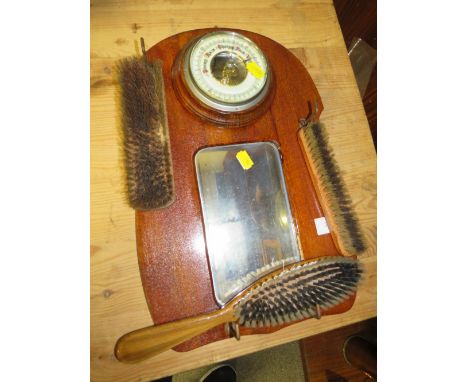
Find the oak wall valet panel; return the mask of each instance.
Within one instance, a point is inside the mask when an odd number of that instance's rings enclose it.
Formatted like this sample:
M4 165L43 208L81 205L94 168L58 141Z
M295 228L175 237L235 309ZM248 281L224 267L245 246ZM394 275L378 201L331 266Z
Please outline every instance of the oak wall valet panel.
M300 61L285 48L273 40L252 32L226 29L202 29L178 34L162 41L146 51L143 44L143 61L149 69L155 62L161 74L158 111L164 110L160 131L169 160L163 158L164 168L173 179L166 202L150 206L136 203L136 230L139 265L147 302L156 327L216 311L264 276L301 261L357 254L365 249L357 222L327 144L323 128L318 122L323 105L312 79ZM241 328L235 327L236 336L272 332L299 320L347 311L355 299L348 295L323 304L318 295L314 312L302 297L291 305L302 307L298 313L286 313L281 306L281 315L265 316L266 303L259 307L254 320L240 318ZM139 166L146 172L149 165L162 166L142 159L129 128L131 145L127 152L130 195L137 188L152 189L146 178L134 185ZM179 351L186 351L230 336L230 325L216 326L175 347ZM125 77L121 81L124 92L124 110L133 111L141 83L132 94ZM143 338L143 331L120 339L115 352L120 359L125 342ZM317 220L327 218L332 231L319 232ZM131 77L134 73L124 68L122 76ZM351 245L346 249L346 236L351 236ZM145 136L140 146L151 144ZM148 342L152 328L144 336ZM188 320L186 326L196 324Z

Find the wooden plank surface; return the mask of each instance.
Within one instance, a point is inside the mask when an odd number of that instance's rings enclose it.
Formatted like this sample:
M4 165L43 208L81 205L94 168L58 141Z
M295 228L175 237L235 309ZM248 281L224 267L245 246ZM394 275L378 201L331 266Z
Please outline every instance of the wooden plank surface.
M367 122L332 2L327 0L302 2L294 1L244 1L228 2L175 0L171 1L113 1L91 1L91 4L91 207L91 377L93 381L146 381L256 351L360 321L376 315L376 156ZM363 257L367 273L353 308L345 314L325 317L318 321L309 320L268 335L244 336L239 343L233 339L214 343L187 353L170 351L137 365L123 365L112 356L115 342L121 334L152 324L145 301L137 263L134 226L134 211L126 204L124 188L123 154L121 148L114 67L116 60L135 53L138 49L138 38L143 35L148 47L168 36L185 30L216 26L251 30L268 36L292 50L308 69L322 97L324 108L322 119L329 130L330 139L370 245L369 251Z

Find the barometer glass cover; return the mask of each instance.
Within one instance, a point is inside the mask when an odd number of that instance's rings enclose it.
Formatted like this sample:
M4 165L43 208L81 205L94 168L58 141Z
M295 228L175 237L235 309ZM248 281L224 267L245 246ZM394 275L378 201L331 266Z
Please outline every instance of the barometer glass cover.
M198 39L188 48L184 62L184 71L187 84L194 96L207 105L222 111L239 111L248 109L259 103L267 94L270 78L270 70L267 59L261 50L253 41L238 33L229 31L217 31L205 35Z

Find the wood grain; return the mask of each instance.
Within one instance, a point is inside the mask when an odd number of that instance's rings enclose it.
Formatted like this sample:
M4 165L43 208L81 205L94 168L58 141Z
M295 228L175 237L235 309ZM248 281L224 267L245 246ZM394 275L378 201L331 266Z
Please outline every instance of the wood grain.
M172 349L175 345L194 337L218 325L230 322L237 320L231 305L216 312L189 318L161 325L156 325L136 330L125 335L118 340L115 350L115 354L118 360L127 363L137 363L161 353L166 350Z
M362 1L356 0L333 0L345 42L348 49L351 45L353 38L360 37L373 48L377 49L377 0ZM363 98L363 102L374 143L375 148L377 149L377 65L375 69L372 73L366 92Z
M247 126L224 128L210 123L188 110L185 103L180 102L171 80L177 55L187 42L214 30L206 29L186 32L167 38L147 51L148 60L162 59L166 104L174 170L175 202L168 207L160 210L136 212L136 236L141 276L147 302L155 325L218 310L213 293L197 182L195 177L193 159L199 149L204 147L251 142L273 142L279 147L283 160L282 166L292 214L298 234L303 259L340 255L330 235L317 235L313 220L324 215L317 198L297 136L299 118L306 117L308 101L318 105L317 118L323 108L317 90L310 76L301 63L292 53L277 43L263 36L246 31L237 31L256 43L268 58L275 79L271 93L275 94L267 111L249 122ZM174 349L180 351L186 351L219 339L227 338L224 327L221 326ZM241 334L274 332L279 328L248 329L241 328ZM338 313L348 309L349 305L344 304Z
M377 330L377 319L368 320L320 334L309 337L300 341L301 351L303 360L304 372L307 382L362 382L367 381L363 372L356 367L349 364L344 357L343 352L344 346L347 339L352 336L358 335L373 343Z
M285 1L259 1L213 2L204 0L160 2L118 1L91 1L91 75L90 84L91 106L91 373L92 381L145 381L267 348L376 316L376 157L363 108L332 3L326 0L305 2ZM143 36L148 46L181 31L215 26L213 25L251 30L275 40L290 49L305 65L319 90L324 106L322 120L329 130L330 141L364 229L370 248L363 257L367 275L352 309L341 315L324 317L319 321L310 320L293 325L273 334L246 336L239 342L234 339L223 340L186 353L166 352L152 359L136 365L125 365L118 362L113 355L113 348L121 333L151 325L152 321L146 304L138 268L135 238L134 212L125 201L123 158L121 148L114 67L116 60L135 53L139 48L139 37Z

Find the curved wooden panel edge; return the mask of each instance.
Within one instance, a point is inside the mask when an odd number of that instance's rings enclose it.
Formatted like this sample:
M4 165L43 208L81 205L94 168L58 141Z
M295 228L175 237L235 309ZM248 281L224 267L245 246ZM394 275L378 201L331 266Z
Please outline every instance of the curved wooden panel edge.
M170 228L166 231L159 229L154 230L160 213L147 212L136 212L137 248L141 277L148 306L155 325L167 322L171 322L202 313L206 313L219 309L214 300L210 301L206 299L201 311L186 310L187 315L173 315L167 314L168 306L164 307L153 303L156 284L154 276L164 277L164 273L158 274L157 268L170 269L177 265L171 263L171 258L165 258L163 254L154 254L151 247L159 238L163 241L180 239L176 234L174 238L162 238L160 234L171 235L177 227ZM275 47L280 47L281 52L290 65L289 69L295 68L300 73L288 73L293 78L304 76L304 71L308 79L307 83L293 89L293 95L289 88L283 84L281 89L290 95L302 100L299 105L287 110L290 116L285 116L278 100L274 100L270 111L263 115L259 122L254 123L253 132L258 131L258 126L273 124L279 128L286 122L289 128L295 129L289 133L293 139L297 141L298 119L307 115L307 101L317 102L319 107L317 114L318 117L323 108L320 96L310 76L300 60L285 48L269 38L246 31L233 29L252 39L268 52ZM158 43L147 51L147 57L151 60L162 59L161 55L167 55L172 58L180 48L196 36L215 30L214 28L184 32L167 38ZM168 125L172 140L177 139L177 134L173 134L171 127L178 121L183 120L187 123L197 124L195 120L186 116L187 110L180 105L172 87L172 80L171 76L172 66L168 64L167 59L163 69L166 98L182 116L168 115ZM178 346L173 350L180 351L187 351L217 340L228 338L224 324L196 338ZM241 335L270 333L294 324L288 324L272 328L259 328L253 329L241 328ZM323 312L323 315L342 313L350 309L354 301L354 296L333 309ZM310 203L315 204L315 208L320 210L320 191L304 187L309 194ZM203 278L197 285L201 288L208 289L212 296L212 286L211 279L206 278L206 272L202 270ZM162 215L167 215L176 203L173 203ZM299 207L291 202L291 208L299 213ZM304 259L315 257L310 254L305 254ZM339 251L333 251L329 250L330 254L340 254ZM161 47L169 48L175 51L164 51ZM290 175L286 174L287 182L292 180ZM180 191L176 185L176 200ZM173 152L173 163L177 161L176 156ZM204 262L208 262L205 250ZM165 284L168 291L170 284ZM299 153L302 162L304 157ZM292 156L287 162L293 161ZM151 227L148 232L148 222ZM309 168L306 175L310 175ZM177 288L184 288L180 284ZM152 234L156 237L149 238ZM313 185L313 179L309 180Z

